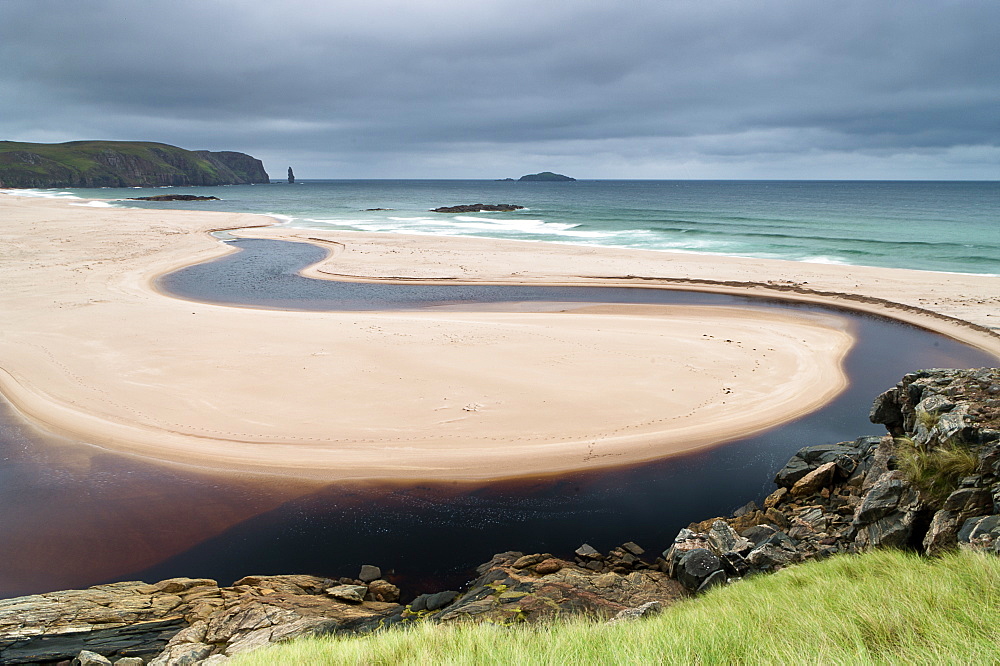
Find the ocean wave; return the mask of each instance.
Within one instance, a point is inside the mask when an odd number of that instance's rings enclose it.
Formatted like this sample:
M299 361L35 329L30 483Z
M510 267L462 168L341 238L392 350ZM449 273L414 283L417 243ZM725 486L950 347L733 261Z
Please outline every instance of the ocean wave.
M849 265L851 263L841 258L823 255L818 255L814 256L806 256L797 260L806 263L837 265Z
M431 217L345 218L340 219L320 218L307 218L299 220L299 224L306 223L322 227L329 226L344 227L376 233L401 233L444 236L478 236L487 235L491 237L521 239L527 236L553 240L562 239L573 242L621 247L651 247L651 238L658 236L657 232L645 229L607 230L596 230L580 229L580 223L555 223L533 218L482 218L474 216L461 215L449 218ZM708 245L708 241L691 241L679 245L694 247Z
M82 197L76 195L71 192L34 189L2 189L0 193L18 196L41 198L78 199L82 199Z
M883 239L868 237L831 236L815 234L799 234L762 232L746 229L723 231L688 226L684 228L656 228L663 233L676 232L697 235L755 239L772 239L763 242L779 242L788 240L849 245L864 247L869 246L873 247L888 246L900 248L918 247L922 246L935 249L950 248L985 248L989 246L943 240L908 240L904 238ZM861 249L845 249L844 252L854 252L877 255L877 252L867 252Z
M523 233L549 233L566 231L578 227L580 224L546 222L541 219L519 218L484 218L460 215L451 218L453 226L462 226L489 231Z
M86 207L105 208L115 208L119 206L115 205L106 201L92 200L85 203L69 203L69 205L76 206Z
M733 249L732 244L720 241L700 240L692 240L690 241L663 241L655 243L654 249L686 250L693 251L728 251Z

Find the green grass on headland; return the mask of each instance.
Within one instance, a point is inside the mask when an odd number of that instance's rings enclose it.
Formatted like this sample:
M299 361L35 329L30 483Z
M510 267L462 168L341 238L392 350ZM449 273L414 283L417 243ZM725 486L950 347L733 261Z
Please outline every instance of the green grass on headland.
M250 156L229 152L191 151L161 143L134 141L79 141L51 144L0 141L0 187L109 187L211 185L270 182L261 163Z
M300 640L244 655L232 661L233 666L287 664L829 664L903 663L908 664L1000 664L1000 558L964 552L933 559L896 551L880 551L858 556L843 556L796 566L772 575L755 577L676 605L654 618L610 625L581 619L546 625L480 626L444 626L425 623L411 629L384 632L361 637Z

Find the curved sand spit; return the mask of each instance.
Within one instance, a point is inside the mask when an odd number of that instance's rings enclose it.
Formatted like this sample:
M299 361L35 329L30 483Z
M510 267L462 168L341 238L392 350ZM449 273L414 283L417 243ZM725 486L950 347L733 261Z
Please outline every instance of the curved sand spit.
M3 246L0 342L0 389L22 413L49 428L116 451L219 471L253 472L321 479L491 479L639 462L751 434L819 407L846 386L840 366L852 340L841 317L685 306L531 306L535 311L458 312L446 309L413 313L304 313L225 307L178 300L153 291L150 280L160 273L230 251L205 232L270 224L267 218L242 214L112 209L0 195ZM238 235L310 241L333 249L332 258L306 272L318 277L399 278L554 283L636 283L636 276L715 280L737 283L710 287L749 293L794 287L796 298L832 302L845 298L801 291L841 292L927 308L937 298L940 312L989 325L1000 278L510 242L262 228L239 231ZM967 325L914 311L888 311L1000 354L1000 338ZM852 301L848 305L886 311L885 304ZM767 275L772 286L742 284Z

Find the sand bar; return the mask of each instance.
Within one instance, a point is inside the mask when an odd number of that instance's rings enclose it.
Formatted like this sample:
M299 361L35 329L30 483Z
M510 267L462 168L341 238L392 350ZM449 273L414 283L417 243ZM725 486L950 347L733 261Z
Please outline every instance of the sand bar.
M846 385L840 366L852 340L843 319L720 308L657 306L574 307L561 311L306 313L235 308L183 301L157 293L150 284L157 274L230 251L205 232L270 224L267 218L241 214L117 209L0 195L3 295L0 335L0 389L22 413L46 427L122 453L223 472L251 472L327 480L484 480L633 463L747 435L822 406ZM239 231L240 235L305 240L333 249L331 258L309 272L329 278L394 279L570 284L652 283L647 278L710 279L737 283L768 276L774 285L715 285L711 288L764 292L801 283L790 296L823 301L839 297L807 293L810 288L894 301L927 309L938 298L942 313L988 326L1000 288L1000 278L833 266L526 243L272 228ZM982 330L917 312L893 310L998 354L1000 339ZM883 304L850 302L874 310Z

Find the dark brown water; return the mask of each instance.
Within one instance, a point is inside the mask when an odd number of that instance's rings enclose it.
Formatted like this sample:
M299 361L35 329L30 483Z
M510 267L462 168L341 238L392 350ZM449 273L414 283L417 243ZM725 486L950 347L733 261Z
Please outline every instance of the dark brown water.
M457 484L416 484L374 487L280 483L249 477L227 479L152 464L46 434L25 423L3 403L0 409L0 597L135 578L151 580L175 576L210 577L226 583L249 573L309 573L332 576L355 575L363 562L393 570L409 593L460 583L471 568L500 550L546 551L567 555L585 540L602 551L629 539L658 552L687 522L721 514L770 492L773 473L800 447L882 433L866 419L871 400L907 372L925 367L974 367L997 364L995 357L939 335L883 317L849 314L859 341L846 360L851 387L823 409L766 433L711 449L635 467L472 486ZM188 298L296 309L325 309L401 307L528 301L698 303L830 312L825 307L671 290L612 288L513 288L417 287L420 293L395 285L361 285L309 280L294 275L299 267L321 258L322 251L307 245L256 241L240 243L249 250L168 276L160 286Z

